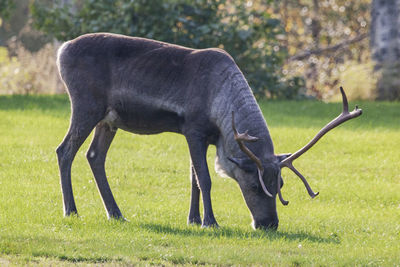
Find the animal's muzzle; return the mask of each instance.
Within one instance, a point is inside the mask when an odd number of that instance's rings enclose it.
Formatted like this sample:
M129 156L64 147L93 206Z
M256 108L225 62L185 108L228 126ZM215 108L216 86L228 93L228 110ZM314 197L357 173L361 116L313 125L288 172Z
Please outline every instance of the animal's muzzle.
M279 223L279 219L276 217L270 217L272 218L268 218L259 220L254 220L253 223L253 228L255 229L272 230L276 230L278 227Z

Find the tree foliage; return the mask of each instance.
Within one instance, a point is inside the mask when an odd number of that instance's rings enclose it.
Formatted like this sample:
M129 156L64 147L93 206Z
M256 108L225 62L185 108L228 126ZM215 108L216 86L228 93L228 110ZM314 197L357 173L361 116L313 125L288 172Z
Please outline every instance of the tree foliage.
M31 8L35 22L37 28L56 37L60 40L67 40L89 32L110 32L149 38L195 48L219 47L224 49L232 55L248 80L250 85L257 96L265 96L287 98L292 98L298 95L299 91L304 85L303 80L297 77L283 82L280 75L280 70L287 53L278 38L284 34L284 30L279 20L273 17L269 7L269 1L254 4L250 1L230 0L198 0L194 1L184 0L81 0L71 4L49 3L45 1L35 1Z
M276 13L282 22L287 33L284 42L288 49L289 57L286 65L283 69L285 75L303 75L307 82L308 93L320 98L329 98L335 93L343 81L340 77L346 69L359 65L365 65L370 59L368 37L370 18L370 0L353 1L349 0L305 0L301 1L293 0L275 1ZM354 73L359 77L360 73Z
M10 17L11 13L11 12L15 6L15 4L13 0L0 0L0 25L2 24L2 20L4 19L8 19Z

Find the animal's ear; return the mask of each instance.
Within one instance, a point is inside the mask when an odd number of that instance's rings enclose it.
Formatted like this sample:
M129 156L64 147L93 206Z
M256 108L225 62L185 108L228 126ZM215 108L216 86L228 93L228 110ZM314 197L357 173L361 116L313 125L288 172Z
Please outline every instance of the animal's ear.
M276 157L278 158L279 162L280 162L292 155L291 153L287 153L283 154L277 154Z
M251 159L247 158L239 158L227 157L228 159L229 160L235 164L240 168L247 172L251 172L255 170L256 170L256 166L254 162Z

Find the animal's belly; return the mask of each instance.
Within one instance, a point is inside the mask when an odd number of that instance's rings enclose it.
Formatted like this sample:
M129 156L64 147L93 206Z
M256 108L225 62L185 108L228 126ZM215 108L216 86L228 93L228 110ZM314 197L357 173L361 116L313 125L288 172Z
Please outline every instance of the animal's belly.
M134 109L116 109L110 108L107 113L103 121L110 125L113 128L119 128L133 133L142 134L155 134L163 132L173 132L180 133L183 120L184 119L177 114L169 111L142 106Z

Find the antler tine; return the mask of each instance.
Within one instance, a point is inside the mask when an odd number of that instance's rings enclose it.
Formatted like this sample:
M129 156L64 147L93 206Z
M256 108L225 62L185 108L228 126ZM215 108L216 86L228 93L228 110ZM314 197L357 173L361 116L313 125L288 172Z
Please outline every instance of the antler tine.
M281 191L281 174L279 174L278 179L277 186L277 190L279 198L279 199L284 206L285 204L285 206L289 204L289 201L287 201L284 199L283 199Z
M343 106L343 110L342 113L348 113L348 104L347 97L342 86L340 86L340 90L342 97Z
M239 133L236 128L234 118L234 113L232 110L232 126L234 134L234 138L237 142L240 148L250 159L254 161L259 169L263 172L264 170L262 165L260 159L256 156L244 145L243 141L250 142L254 142L258 140L258 138L256 137L250 136L246 130L245 133Z
M232 110L232 127L234 132L234 136L235 140L240 141L254 142L258 140L258 138L256 137L251 136L248 134L248 130L247 130L243 133L239 133L236 128L234 120L234 113Z
M309 143L299 150L281 162L280 164L280 168L287 167L297 174L303 182L308 192L311 197L315 197L319 193L314 193L310 187L306 179L302 176L300 172L295 169L293 165L293 161L299 157L307 151L321 138L328 132L332 129L338 126L346 121L357 117L362 114L362 110L357 107L351 112L348 111L348 103L346 95L342 87L340 89L342 95L343 109L341 114L330 122L320 130L317 134Z
M258 140L258 138L249 135L247 130L243 133L239 133L236 128L235 123L234 117L234 113L232 110L232 127L234 135L234 138L237 142L241 150L252 160L256 163L258 171L258 175L260 183L265 194L269 196L269 197L273 197L272 195L267 189L263 181L262 177L264 170L260 159L249 150L244 144L245 140L247 142L254 142Z
M305 177L304 177L292 164L287 167L292 170L303 182L306 188L308 193L311 197L312 198L317 197L315 196L319 195L319 192L314 193L310 186L309 185Z

